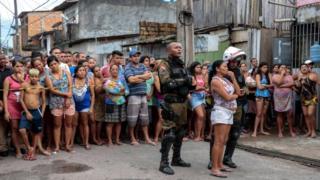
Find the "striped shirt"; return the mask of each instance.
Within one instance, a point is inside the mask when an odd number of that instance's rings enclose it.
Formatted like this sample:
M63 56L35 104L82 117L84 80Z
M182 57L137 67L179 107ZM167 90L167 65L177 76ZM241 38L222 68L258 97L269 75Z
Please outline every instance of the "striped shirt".
M129 83L128 79L132 76L141 75L147 72L147 68L142 64L139 64L138 67L135 67L130 61L125 68L125 73L124 71L126 81L128 82L129 92L130 90L129 96L132 95L146 95L146 91L147 87L146 82L138 83Z

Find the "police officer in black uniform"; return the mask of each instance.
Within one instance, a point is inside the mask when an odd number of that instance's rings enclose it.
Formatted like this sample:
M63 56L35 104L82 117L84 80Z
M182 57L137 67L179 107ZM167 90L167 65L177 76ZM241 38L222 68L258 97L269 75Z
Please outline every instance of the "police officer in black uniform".
M161 88L161 92L164 96L164 102L165 103L161 104L162 110L162 116L164 120L163 126L164 132L164 136L162 140L161 147L161 160L159 170L164 173L169 175L173 175L174 173L173 169L170 167L168 157L171 146L173 145L173 155L171 163L172 166L191 167L191 164L186 162L181 159L181 148L184 135L185 137L187 122L187 105L189 93L192 88L192 77L188 73L185 67L184 63L180 58L182 54L182 47L180 43L174 42L169 44L167 48L168 54L168 59L161 62L158 70Z

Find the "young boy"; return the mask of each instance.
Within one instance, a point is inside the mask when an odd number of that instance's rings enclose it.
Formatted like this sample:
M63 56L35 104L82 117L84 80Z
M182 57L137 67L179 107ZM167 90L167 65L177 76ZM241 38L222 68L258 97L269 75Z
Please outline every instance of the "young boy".
M39 70L35 69L29 69L30 82L22 84L22 88L20 100L22 106L24 110L19 126L19 130L22 136L24 142L27 147L28 151L24 158L26 160L36 160L35 155L35 149L38 145L40 151L45 155L51 155L43 149L41 141L42 123L42 118L46 107L45 100L45 91L44 87L39 84ZM33 146L31 147L29 142L27 133L27 129L32 131Z

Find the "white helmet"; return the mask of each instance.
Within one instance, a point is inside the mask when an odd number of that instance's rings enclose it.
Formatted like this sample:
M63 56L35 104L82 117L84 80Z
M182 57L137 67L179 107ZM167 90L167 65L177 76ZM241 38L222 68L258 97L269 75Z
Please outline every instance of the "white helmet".
M223 57L223 61L227 61L235 59L238 57L244 56L243 57L244 60L246 57L246 53L242 50L238 48L230 46L230 47L227 48L224 52Z

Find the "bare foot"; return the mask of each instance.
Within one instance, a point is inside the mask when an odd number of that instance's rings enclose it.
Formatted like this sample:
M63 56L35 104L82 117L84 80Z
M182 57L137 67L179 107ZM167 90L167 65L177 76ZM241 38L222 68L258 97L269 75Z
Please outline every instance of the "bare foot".
M199 142L203 140L199 137L192 139L196 142Z
M257 137L257 135L258 134L254 133L250 136L255 137Z
M73 153L74 152L72 148L70 146L66 146L66 152Z
M291 134L291 137L296 137L296 134L293 132L289 133Z
M283 136L282 132L281 134L280 132L278 135L279 138L282 138Z
M147 143L145 144L153 145L151 146L156 146L156 145L153 141L149 140L145 142Z
M52 149L49 147L48 147L45 149L49 152L52 152Z
M113 146L114 145L112 141L105 144L108 146Z
M266 136L270 135L270 133L263 131L259 132L264 135L268 135Z
M58 148L54 149L55 150L51 153L55 154L59 153L60 149Z
M158 139L154 139L154 143L157 145L159 143Z
M93 140L93 143L96 145L101 146L103 143L102 142L97 140Z
M310 137L312 138L316 138L317 134L316 136L316 133L312 133Z
M43 149L39 151L42 152L40 153L46 156L50 156L52 154L50 152Z
M85 144L85 149L88 150L92 149L91 148L89 144L87 144L86 146Z
M18 159L20 159L24 156L20 153L19 153L14 156Z
M119 141L116 141L115 144L120 146L121 145L123 144Z
M136 141L132 141L130 144L134 146L138 145L140 144Z
M311 136L311 132L307 132L304 136L304 137L308 137Z
M36 159L35 154L33 148L30 148L27 153L27 154L24 155L23 159L29 161L37 160Z

